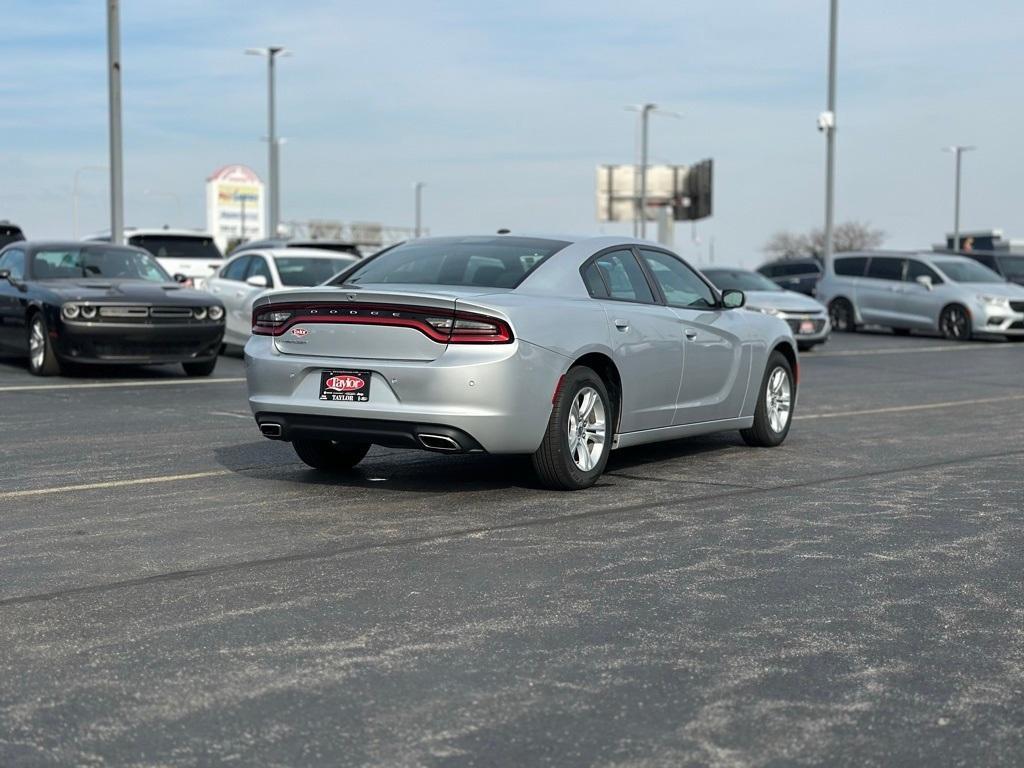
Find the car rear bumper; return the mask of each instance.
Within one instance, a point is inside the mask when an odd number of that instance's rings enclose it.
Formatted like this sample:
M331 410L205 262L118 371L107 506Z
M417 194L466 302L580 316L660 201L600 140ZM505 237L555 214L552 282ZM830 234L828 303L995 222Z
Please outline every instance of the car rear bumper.
M523 341L497 345L451 345L434 361L405 361L284 354L276 349L270 337L252 336L245 348L250 407L260 425L272 422L281 424L280 439L292 439L296 436L352 440L399 447L413 447L441 450L446 441L438 441L435 448L423 444L422 434L452 437L460 450L496 453L532 453L540 446L550 416L554 391L569 362L566 357ZM326 370L370 372L369 402L332 402L320 399L321 372Z
M53 348L60 359L78 363L101 364L153 364L208 361L218 355L224 331L224 323L193 324L167 324L140 326L97 323L62 323Z

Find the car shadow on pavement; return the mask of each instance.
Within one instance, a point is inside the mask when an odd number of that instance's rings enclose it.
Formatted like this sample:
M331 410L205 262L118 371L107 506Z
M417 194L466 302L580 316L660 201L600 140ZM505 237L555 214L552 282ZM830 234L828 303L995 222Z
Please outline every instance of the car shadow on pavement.
M345 488L375 488L385 491L440 493L484 491L511 488L544 490L534 474L529 456L506 456L479 454L461 455L443 455L422 451L376 448L354 470L337 473L324 472L307 467L296 456L288 443L264 440L216 448L214 452L218 465L251 479ZM614 474L661 463L716 453L743 445L737 433L723 433L625 449L611 453L605 477L598 481L598 486L614 483Z

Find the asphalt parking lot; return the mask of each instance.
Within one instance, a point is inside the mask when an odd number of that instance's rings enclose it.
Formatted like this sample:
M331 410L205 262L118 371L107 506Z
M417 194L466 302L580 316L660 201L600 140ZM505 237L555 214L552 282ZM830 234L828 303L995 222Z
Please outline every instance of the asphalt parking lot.
M0 765L552 765L1020 765L1024 758L1024 345L844 334L802 358L799 403L789 440L780 449L750 449L731 433L617 452L599 486L578 494L539 491L522 461L375 450L350 478L332 478L304 468L286 445L262 439L247 412L242 361L223 357L212 380L186 380L177 368L114 371L97 378L36 380L16 360L0 361Z

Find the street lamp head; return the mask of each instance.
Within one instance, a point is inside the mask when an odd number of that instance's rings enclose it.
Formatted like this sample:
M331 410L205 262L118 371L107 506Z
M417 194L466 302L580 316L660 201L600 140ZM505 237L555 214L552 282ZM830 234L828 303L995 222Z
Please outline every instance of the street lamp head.
M289 56L293 55L291 51L281 46L270 46L265 48L248 48L243 52L247 55L253 55L274 57L283 56Z

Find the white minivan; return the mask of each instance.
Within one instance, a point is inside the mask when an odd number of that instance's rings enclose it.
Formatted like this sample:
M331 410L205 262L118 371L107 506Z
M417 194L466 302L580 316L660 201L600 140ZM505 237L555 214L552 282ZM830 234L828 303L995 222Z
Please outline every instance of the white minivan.
M219 270L225 261L211 234L196 230L161 228L126 228L124 234L125 244L136 246L149 251L166 271L188 286L203 289L207 280ZM84 238L94 241L110 241L109 231Z

